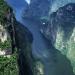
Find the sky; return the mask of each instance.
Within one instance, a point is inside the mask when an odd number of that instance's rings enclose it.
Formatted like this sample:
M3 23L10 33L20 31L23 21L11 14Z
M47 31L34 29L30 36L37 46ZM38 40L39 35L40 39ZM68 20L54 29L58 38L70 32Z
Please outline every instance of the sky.
M30 4L31 0L24 0L29 4Z
M28 4L30 0L6 0L6 1L9 5L15 9L19 9L23 7Z

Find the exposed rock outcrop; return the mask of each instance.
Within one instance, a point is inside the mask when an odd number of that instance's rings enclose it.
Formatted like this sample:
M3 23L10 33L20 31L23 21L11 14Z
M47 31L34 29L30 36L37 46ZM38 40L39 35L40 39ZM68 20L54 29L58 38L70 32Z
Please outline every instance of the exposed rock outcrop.
M50 23L46 26L46 30L45 28L42 29L43 33L47 39L51 40L54 47L60 51L63 55L67 55L66 56L71 62L71 64L73 68L73 72L75 73L75 65L74 67L75 63L74 65L75 61L75 4L73 3L69 3L71 4L68 4L60 8L55 12L50 15L50 22L49 20Z

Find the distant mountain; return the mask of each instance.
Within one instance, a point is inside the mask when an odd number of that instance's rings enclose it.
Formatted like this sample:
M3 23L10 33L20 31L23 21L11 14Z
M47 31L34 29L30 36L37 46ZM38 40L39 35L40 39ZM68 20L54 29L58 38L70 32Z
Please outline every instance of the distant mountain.
M49 11L51 2L48 0L32 0L29 6L27 7L29 8L24 9L23 14L24 19L25 18L38 19L44 17L44 16L48 16Z

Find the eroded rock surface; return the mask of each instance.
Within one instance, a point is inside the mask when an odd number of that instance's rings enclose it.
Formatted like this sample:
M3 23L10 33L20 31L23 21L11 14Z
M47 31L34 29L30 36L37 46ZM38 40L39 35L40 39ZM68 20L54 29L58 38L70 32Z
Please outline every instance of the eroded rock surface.
M45 37L50 40L52 41L52 43L56 49L58 49L63 55L67 55L66 56L70 61L73 68L73 72L75 73L75 68L74 64L75 62L75 4L73 3L69 3L71 4L68 4L60 8L55 12L50 15L50 21L48 22L50 22L46 27L45 32L43 29Z

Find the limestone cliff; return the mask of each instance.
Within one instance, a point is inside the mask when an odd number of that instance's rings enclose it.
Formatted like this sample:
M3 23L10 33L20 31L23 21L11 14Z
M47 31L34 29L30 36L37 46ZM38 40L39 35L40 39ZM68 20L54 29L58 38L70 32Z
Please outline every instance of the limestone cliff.
M53 46L57 49L64 55L66 55L66 56L70 61L73 68L73 72L75 73L75 4L73 3L71 3L66 5L62 7L61 7L55 12L54 12L50 15L50 19L48 24L46 24L48 23L44 24L48 26L45 26L42 30L42 31L47 39L52 41Z

